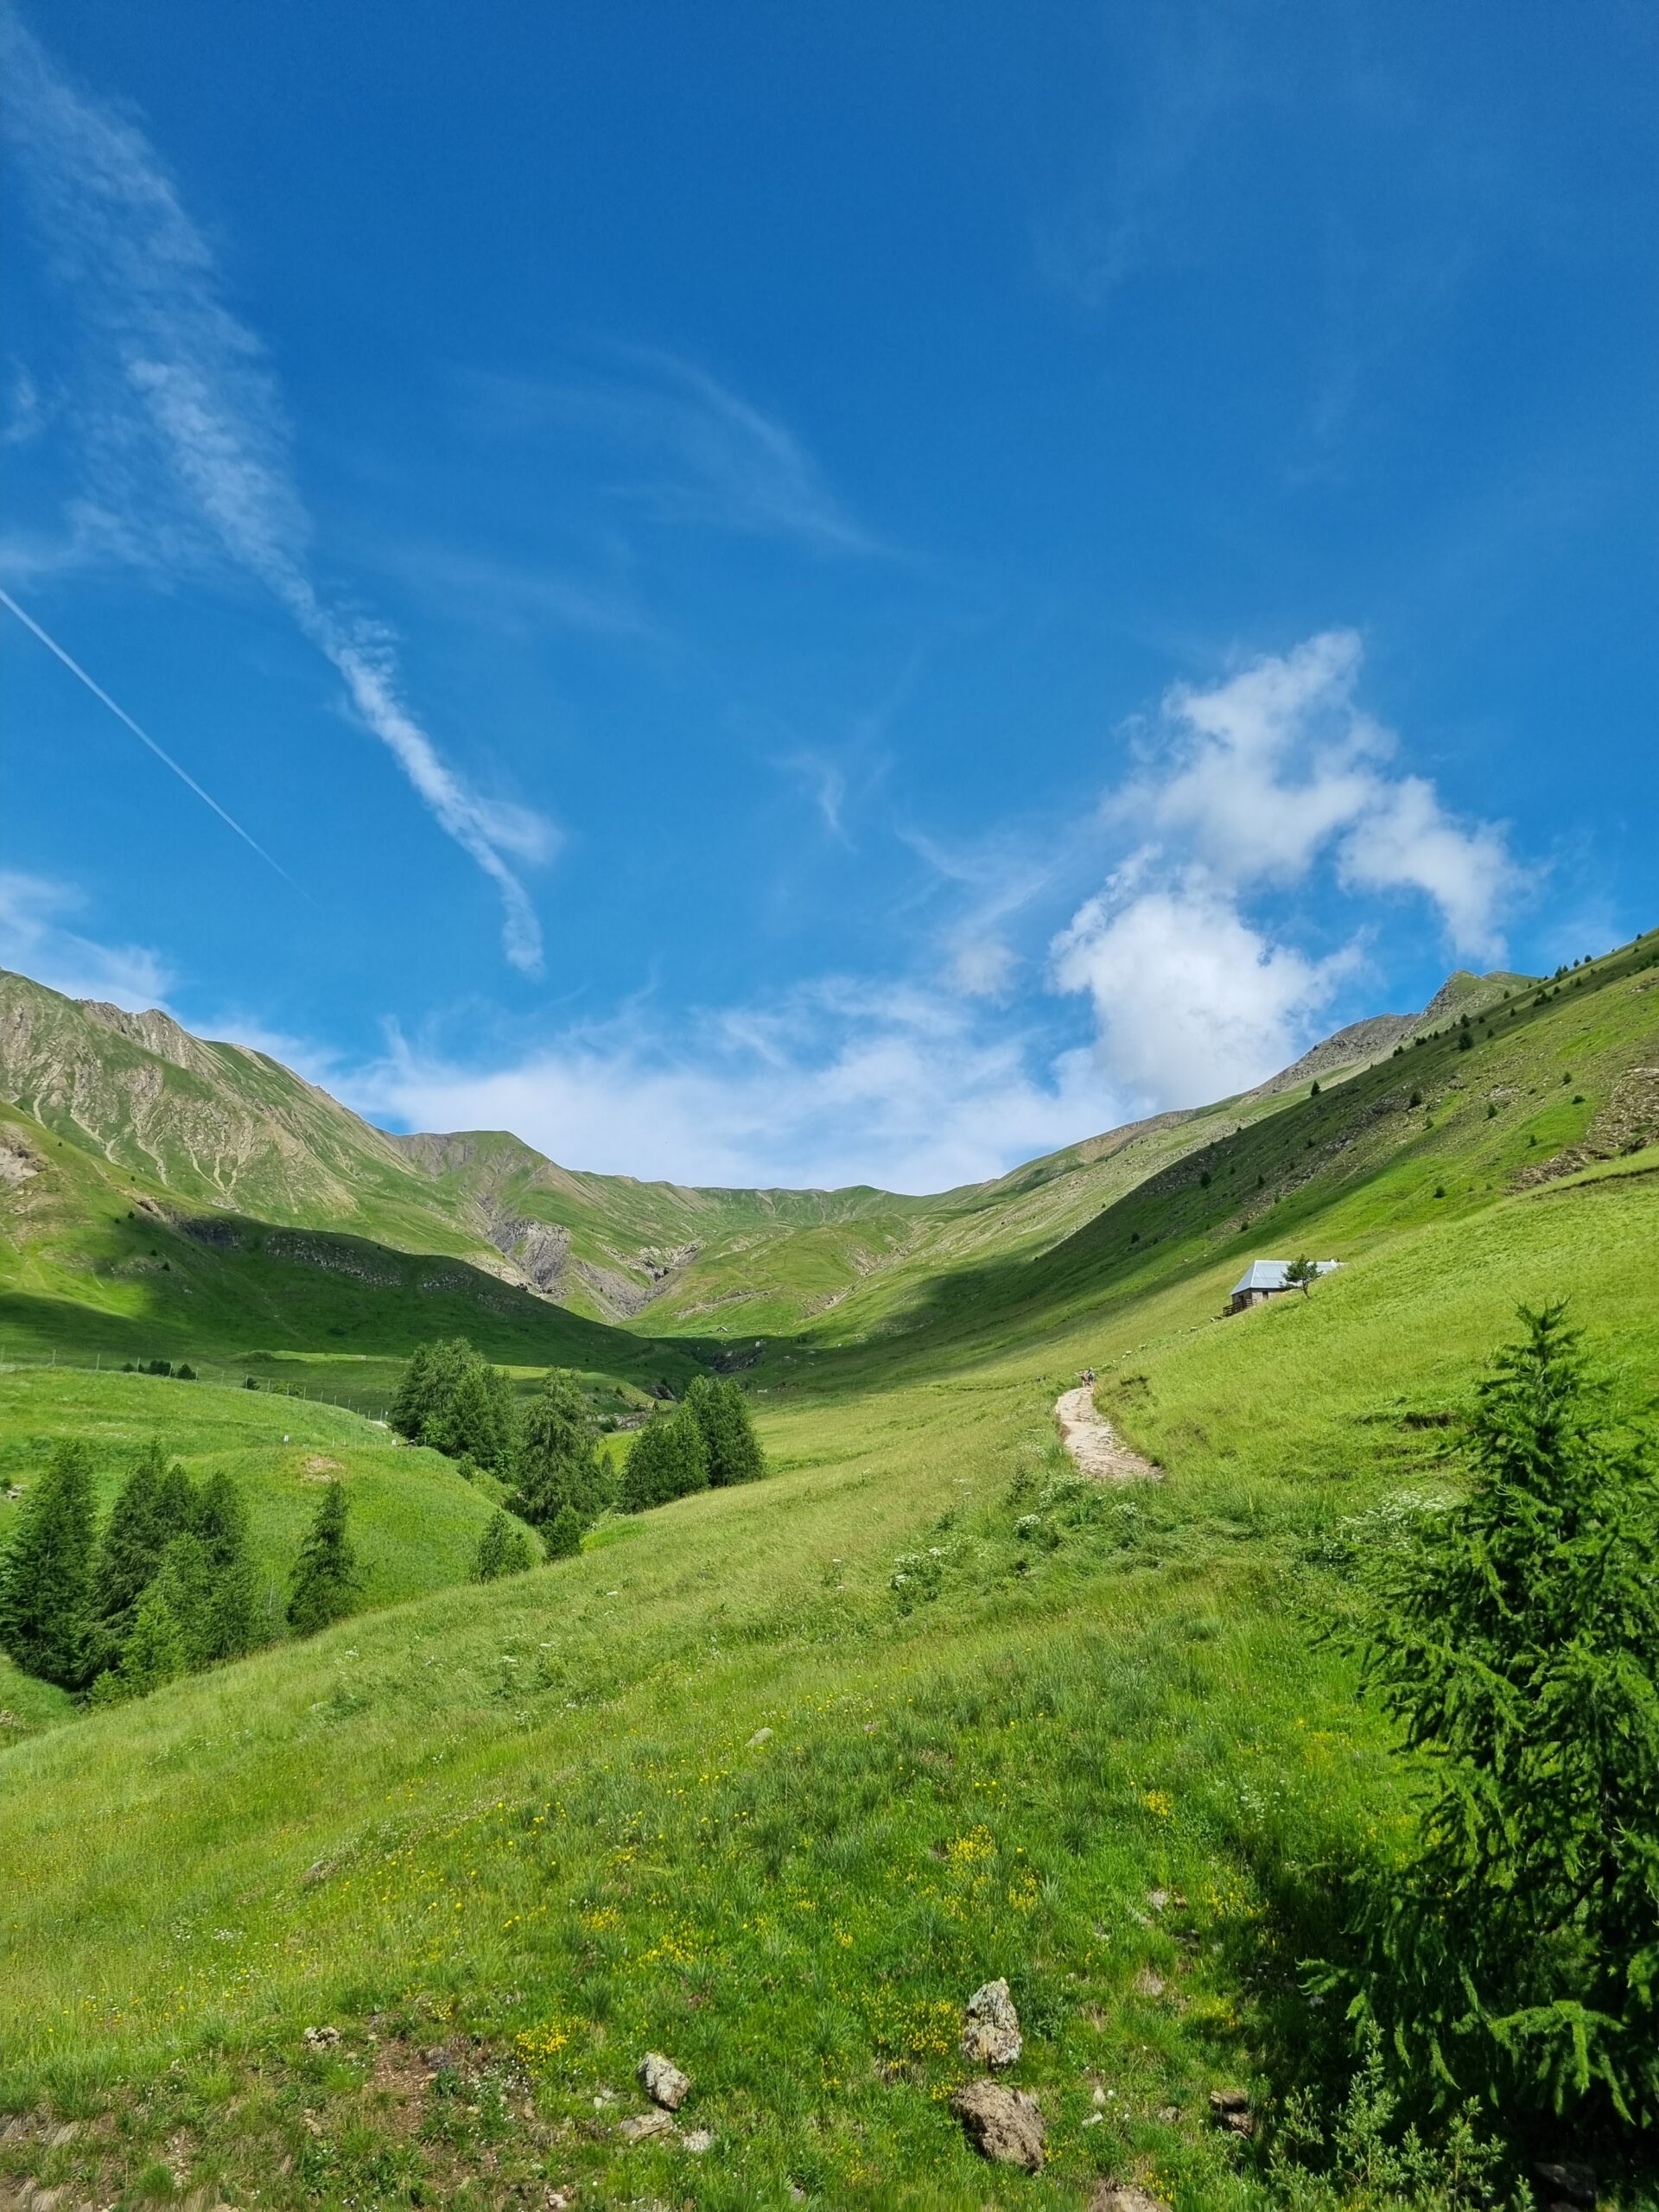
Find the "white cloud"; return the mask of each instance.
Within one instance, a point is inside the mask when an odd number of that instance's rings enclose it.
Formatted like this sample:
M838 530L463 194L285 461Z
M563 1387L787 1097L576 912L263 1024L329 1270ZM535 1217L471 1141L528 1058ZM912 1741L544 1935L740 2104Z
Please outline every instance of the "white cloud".
M307 569L310 522L293 478L281 395L257 339L225 304L215 259L143 133L72 88L10 10L0 11L0 54L10 83L6 127L20 149L42 233L86 321L91 389L79 414L99 498L76 509L70 541L111 557L175 568L218 551L263 582L336 670L362 722L387 747L436 821L495 884L506 913L505 947L514 965L533 973L541 966L541 931L525 890L503 854L522 858L551 841L547 830L531 838L524 813L479 798L444 759L402 698L394 652L385 632L349 620L321 599Z
M134 1012L164 1005L173 978L162 957L146 946L103 944L67 927L67 919L84 908L84 897L71 885L21 873L0 871L0 965L18 971L70 997L100 999Z
M814 458L793 430L695 363L663 349L616 347L617 372L576 379L537 381L494 375L474 377L470 385L494 427L511 433L578 433L587 452L615 455L631 475L611 488L669 519L796 543L819 552L867 556L884 550L837 499Z
M722 1186L834 1187L863 1182L906 1192L927 1192L998 1175L1011 1161L1055 1148L1115 1119L1118 1105L1087 1056L1067 1056L1044 1082L1031 1076L1025 1037L988 1033L964 1008L931 992L832 982L805 988L771 1007L714 1013L679 1027L673 1052L635 1021L569 1034L505 1067L478 1071L405 1045L346 1087L358 1109L418 1128L509 1128L556 1160L584 1168Z
M1052 946L1052 976L1059 990L1089 994L1096 1015L1098 1056L1114 1083L1157 1108L1199 1103L1242 1090L1290 1062L1306 1042L1312 1020L1325 1007L1355 962L1351 951L1315 961L1289 944L1275 944L1245 918L1226 891L1196 868L1175 884L1143 888L1141 869L1132 866L1079 911Z
M1007 1001L1019 963L1018 957L1006 944L995 938L979 938L957 944L947 970L952 988L964 995L1002 1003Z
M1179 866L1197 861L1216 881L1236 891L1302 879L1321 858L1331 857L1344 887L1373 892L1417 890L1435 903L1452 945L1465 954L1497 957L1503 950L1497 918L1520 878L1500 829L1487 823L1462 824L1446 811L1431 782L1389 770L1397 741L1356 703L1363 647L1353 631L1333 631L1316 635L1282 656L1263 656L1208 690L1179 684L1166 695L1159 723L1144 748L1147 765L1106 802L1109 820L1135 825L1136 836L1162 838Z

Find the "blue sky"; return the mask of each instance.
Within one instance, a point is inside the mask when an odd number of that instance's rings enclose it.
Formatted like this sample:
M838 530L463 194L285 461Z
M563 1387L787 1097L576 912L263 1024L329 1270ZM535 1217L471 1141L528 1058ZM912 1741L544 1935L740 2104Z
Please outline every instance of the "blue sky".
M1637 5L906 8L397 6L1 3L9 181L0 219L0 588L106 697L0 607L5 772L0 958L67 989L167 1006L194 1027L264 1044L397 1126L510 1126L569 1164L692 1180L953 1184L1148 1110L1239 1088L1345 1019L1422 1003L1452 964L1553 967L1658 919L1656 572L1659 27Z

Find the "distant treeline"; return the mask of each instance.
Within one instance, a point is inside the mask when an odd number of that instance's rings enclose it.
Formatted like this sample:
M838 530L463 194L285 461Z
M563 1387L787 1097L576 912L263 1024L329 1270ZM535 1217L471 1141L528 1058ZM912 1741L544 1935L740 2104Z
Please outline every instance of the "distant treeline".
M60 1444L25 1499L16 1535L0 1565L0 1644L26 1672L105 1702L142 1694L180 1675L245 1655L270 1640L275 1624L261 1599L250 1546L246 1506L238 1484L221 1471L198 1486L156 1440L137 1459L99 1529L90 1455L79 1440ZM363 1581L346 1530L347 1500L338 1482L329 1484L290 1573L286 1618L295 1632L308 1633L349 1612Z
M387 1419L397 1433L454 1458L467 1473L483 1468L506 1485L511 1510L540 1533L549 1558L579 1550L582 1534L602 1511L613 1508L634 1513L700 1490L747 1482L765 1474L765 1461L746 1395L734 1380L699 1376L673 1413L658 1414L635 1435L620 1476L600 1449L598 1423L574 1374L556 1369L522 1412L509 1378L461 1338L423 1344L410 1363ZM483 1580L514 1569L498 1561L514 1534L503 1516L501 1529L487 1529L476 1571Z

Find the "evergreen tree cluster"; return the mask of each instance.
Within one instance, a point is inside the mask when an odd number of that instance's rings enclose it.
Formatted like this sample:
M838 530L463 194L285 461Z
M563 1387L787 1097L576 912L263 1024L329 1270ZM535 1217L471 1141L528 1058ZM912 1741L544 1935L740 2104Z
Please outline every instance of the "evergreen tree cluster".
M766 1471L764 1458L745 1394L733 1379L702 1376L694 1380L681 1407L672 1415L654 1417L636 1436L623 1469L620 1503L626 1511L639 1512L709 1487L721 1487L755 1479Z
M463 1338L437 1340L416 1349L387 1418L391 1427L411 1442L429 1446L457 1459L464 1458L504 1478L512 1473L518 1445L518 1421L511 1381Z
M154 1441L134 1465L99 1532L91 1460L85 1446L71 1440L58 1446L25 1503L16 1537L0 1565L0 1643L25 1670L73 1690L92 1687L99 1699L139 1694L175 1676L247 1652L264 1638L245 1505L232 1478L220 1471L199 1486Z
M613 1471L598 1448L598 1428L590 1404L574 1374L553 1370L521 1415L506 1375L493 1367L463 1338L421 1345L412 1357L388 1419L399 1433L453 1456L469 1476L480 1466L506 1485L509 1512L539 1533L549 1559L579 1553L582 1534L616 1499ZM486 1527L473 1572L485 1581L528 1567L531 1559L519 1557L524 1537L504 1515Z

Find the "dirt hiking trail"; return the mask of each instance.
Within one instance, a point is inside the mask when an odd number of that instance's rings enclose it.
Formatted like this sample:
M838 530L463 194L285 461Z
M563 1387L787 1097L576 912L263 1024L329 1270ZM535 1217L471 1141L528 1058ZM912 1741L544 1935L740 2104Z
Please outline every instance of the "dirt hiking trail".
M1116 1483L1161 1479L1162 1471L1126 1445L1111 1425L1096 1412L1091 1388L1081 1385L1061 1395L1054 1407L1063 1445L1081 1473L1093 1479Z

